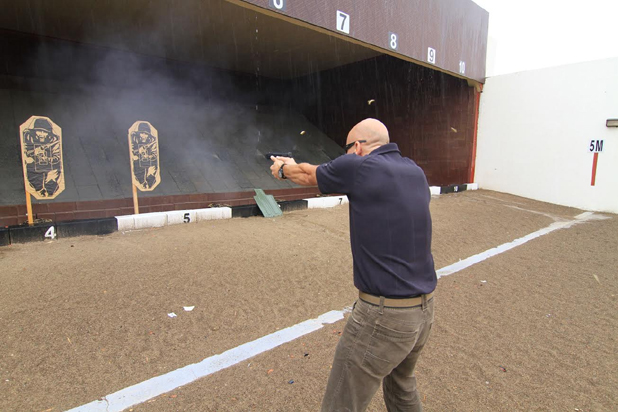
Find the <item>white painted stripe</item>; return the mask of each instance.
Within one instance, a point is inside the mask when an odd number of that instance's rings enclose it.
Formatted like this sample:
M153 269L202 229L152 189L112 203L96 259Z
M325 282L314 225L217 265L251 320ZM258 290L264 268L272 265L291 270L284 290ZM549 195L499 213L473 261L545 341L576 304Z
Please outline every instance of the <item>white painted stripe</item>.
M232 217L232 209L229 207L219 207L215 208L207 208L201 209L158 212L139 214L116 216L119 231L124 231L144 229L169 225L210 220L219 219L226 219ZM184 217L188 213L189 221Z
M489 258L507 251L523 244L531 240L552 232L559 229L568 228L576 224L584 222L593 219L601 219L604 217L597 216L590 212L585 212L575 217L576 220L570 221L554 222L549 226L508 243L503 244L443 268L437 271L438 278L450 275L466 268Z
M208 220L223 219L232 218L232 209L229 207L219 207L215 208L196 209L197 219L198 222Z
M162 212L154 212L152 213L148 213L133 215L134 223L136 230L149 228L156 227L164 227L167 223L167 215Z
M135 228L134 215L124 215L122 216L116 216L119 231L123 231L134 230Z
M307 334L322 328L324 324L331 324L343 319L345 312L351 309L347 308L341 311L331 311L324 314L315 319L311 319L221 353L205 359L198 363L186 366L168 373L142 382L109 395L101 399L72 409L67 412L119 412L125 409L143 402L201 378L231 366Z
M348 199L347 196L331 196L327 197L323 197L303 199L307 201L308 209L321 208L328 208L336 206L343 204L348 203Z
M430 186L430 194L433 195L440 195L441 193L441 187L435 186Z
M170 211L164 212L167 217L167 225L183 224L188 223L197 222L196 215L196 210L178 210L176 211Z
M331 311L324 314L315 319L311 319L213 356L195 364L189 365L168 373L142 382L109 395L101 399L72 409L66 412L119 412L182 386L231 366L307 334L322 328L324 324L331 324L343 319L344 314L352 308L346 308L341 311ZM528 235L471 257L441 269L437 273L438 277L450 275L491 257L504 252L531 240L559 229L571 227L576 224L595 219L606 219L602 216L595 215L591 212L585 212L575 217L573 221L556 222L545 228L532 233Z

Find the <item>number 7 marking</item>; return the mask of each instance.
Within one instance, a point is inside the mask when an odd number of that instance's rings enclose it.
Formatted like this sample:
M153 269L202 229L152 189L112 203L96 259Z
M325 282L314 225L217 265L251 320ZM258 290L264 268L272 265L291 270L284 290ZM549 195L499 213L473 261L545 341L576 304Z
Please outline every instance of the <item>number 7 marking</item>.
M341 11L337 10L337 30L341 31L347 34L349 34L349 15Z

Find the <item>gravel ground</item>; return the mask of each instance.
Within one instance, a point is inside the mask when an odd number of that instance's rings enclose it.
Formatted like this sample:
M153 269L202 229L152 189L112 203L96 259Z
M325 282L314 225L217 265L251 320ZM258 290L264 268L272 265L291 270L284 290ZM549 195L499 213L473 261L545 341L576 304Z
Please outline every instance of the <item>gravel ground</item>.
M72 238L0 248L0 328L0 411L59 411L82 405L124 388L219 353L332 310L350 307L357 295L352 283L347 205L330 209L295 211L274 219L255 218L223 220L114 234L108 236ZM556 231L439 280L436 301L436 323L417 370L425 411L618 411L618 383L616 347L618 336L618 219L609 213L606 220L594 220ZM136 411L318 411L336 344L345 321L339 322L132 408ZM483 190L434 197L431 208L434 224L433 250L437 269L535 231L558 221L571 220L582 211ZM379 391L368 410L386 411ZM190 313L182 306L196 306Z

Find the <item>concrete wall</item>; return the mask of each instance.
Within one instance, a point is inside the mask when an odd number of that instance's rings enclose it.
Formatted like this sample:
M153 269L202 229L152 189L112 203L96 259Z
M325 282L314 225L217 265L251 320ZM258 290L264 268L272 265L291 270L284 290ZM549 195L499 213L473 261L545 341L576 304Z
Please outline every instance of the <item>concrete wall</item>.
M487 79L481 98L478 135L475 182L483 189L496 190L552 203L596 211L618 212L618 128L606 128L607 118L618 118L618 58L609 59L499 76ZM591 185L593 155L589 149L591 140L603 140L603 151L599 153L595 186Z

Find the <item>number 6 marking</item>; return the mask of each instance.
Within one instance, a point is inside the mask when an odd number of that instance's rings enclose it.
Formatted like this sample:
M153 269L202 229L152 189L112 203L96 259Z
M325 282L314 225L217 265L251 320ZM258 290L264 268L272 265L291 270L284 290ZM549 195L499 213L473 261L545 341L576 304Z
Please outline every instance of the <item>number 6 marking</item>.
M398 41L398 37L397 34L390 32L389 31L389 35L390 43L389 41L390 48L396 50L398 46L397 41Z

